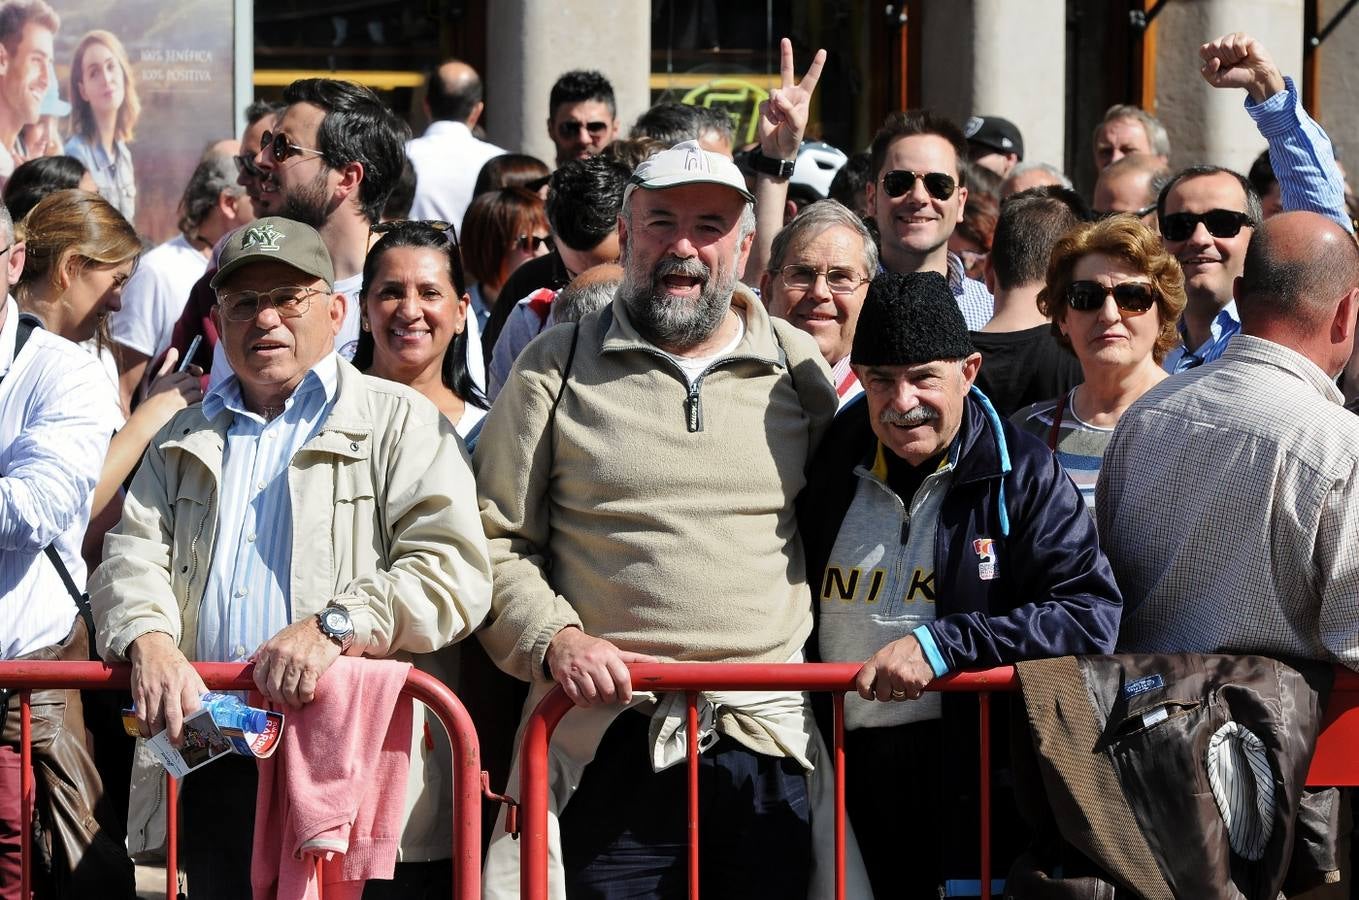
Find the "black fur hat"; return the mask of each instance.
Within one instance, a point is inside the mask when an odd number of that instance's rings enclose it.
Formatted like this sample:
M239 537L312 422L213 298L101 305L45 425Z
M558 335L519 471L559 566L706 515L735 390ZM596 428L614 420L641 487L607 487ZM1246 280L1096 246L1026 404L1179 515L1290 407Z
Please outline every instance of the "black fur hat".
M857 322L851 353L851 362L860 365L913 365L940 360L962 359L976 352L963 316L944 276L934 271L904 274L884 273L874 278L869 287Z

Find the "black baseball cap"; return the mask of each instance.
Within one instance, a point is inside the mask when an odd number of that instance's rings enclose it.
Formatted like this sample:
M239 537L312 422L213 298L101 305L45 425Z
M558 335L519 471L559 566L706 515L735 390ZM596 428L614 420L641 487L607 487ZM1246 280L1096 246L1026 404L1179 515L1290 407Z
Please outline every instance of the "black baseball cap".
M973 116L968 118L964 125L964 133L969 143L1002 154L1015 153L1018 159L1023 159L1023 140L1019 130L1012 122L1004 118L993 116Z

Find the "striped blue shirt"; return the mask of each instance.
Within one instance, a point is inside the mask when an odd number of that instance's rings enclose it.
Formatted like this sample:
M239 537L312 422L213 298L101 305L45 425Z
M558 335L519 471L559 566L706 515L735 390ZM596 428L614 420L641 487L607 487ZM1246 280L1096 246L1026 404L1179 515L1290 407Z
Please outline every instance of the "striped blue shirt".
M196 650L197 660L241 662L248 660L259 646L291 622L290 590L292 531L288 470L294 454L316 433L334 403L338 377L337 355L331 353L313 367L286 401L283 412L270 422L246 409L235 374L208 392L203 402L203 414L210 420L227 411L233 417L227 432L218 497L218 536L199 616Z
M1257 104L1247 94L1245 108L1268 143L1271 168L1279 184L1282 209L1289 211L1311 211L1331 218L1352 234L1353 226L1344 200L1344 184L1328 134L1304 111L1292 79L1286 76L1284 90Z
M1188 340L1188 334L1182 319L1177 326L1182 344L1169 352L1163 362L1163 369L1172 374L1187 371L1218 358L1222 355L1231 340L1242 328L1234 301L1227 304L1214 318L1210 326L1209 338L1202 344L1191 352L1183 342Z

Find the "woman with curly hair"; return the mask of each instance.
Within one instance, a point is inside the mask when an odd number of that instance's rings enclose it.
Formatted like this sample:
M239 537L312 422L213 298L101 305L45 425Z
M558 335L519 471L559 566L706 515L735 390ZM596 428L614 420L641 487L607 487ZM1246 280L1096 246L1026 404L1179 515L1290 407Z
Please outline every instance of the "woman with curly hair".
M81 161L90 172L100 193L131 223L135 215L136 189L132 157L128 145L133 138L140 108L130 61L120 39L106 30L93 30L81 37L74 54L70 73L71 135L64 146L65 153Z
M1181 342L1176 327L1186 303L1183 274L1177 260L1165 250L1160 236L1131 215L1120 215L1081 225L1066 234L1052 250L1045 286L1038 298L1039 309L1050 318L1056 339L1076 353L1085 381L1059 398L1034 404L1014 414L1012 422L1047 441L1081 490L1088 507L1093 511L1095 486L1104 451L1121 414L1146 391L1168 375L1160 366L1167 353Z

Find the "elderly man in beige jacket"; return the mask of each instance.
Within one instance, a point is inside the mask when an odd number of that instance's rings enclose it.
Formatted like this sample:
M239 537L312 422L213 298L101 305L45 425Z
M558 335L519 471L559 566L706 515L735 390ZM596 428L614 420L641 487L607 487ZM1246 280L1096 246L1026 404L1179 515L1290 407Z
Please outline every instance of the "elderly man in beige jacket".
M131 660L133 695L143 736L165 729L178 741L184 717L196 710L205 687L188 660L255 661L255 684L270 700L296 706L312 701L318 679L340 654L380 657L427 653L464 637L481 622L489 605L490 569L469 463L452 429L432 404L408 387L362 375L335 354L332 341L345 317L345 296L333 292L333 267L318 233L302 223L271 216L239 231L227 242L214 283L218 331L235 374L172 420L153 442L126 499L123 521L106 538L105 559L89 583L100 653L108 660ZM185 781L185 863L196 897L248 897L255 776L253 762L226 758ZM406 831L403 855L415 840L417 860L429 842ZM147 825L132 821L133 840ZM411 766L419 770L422 754L416 749Z

